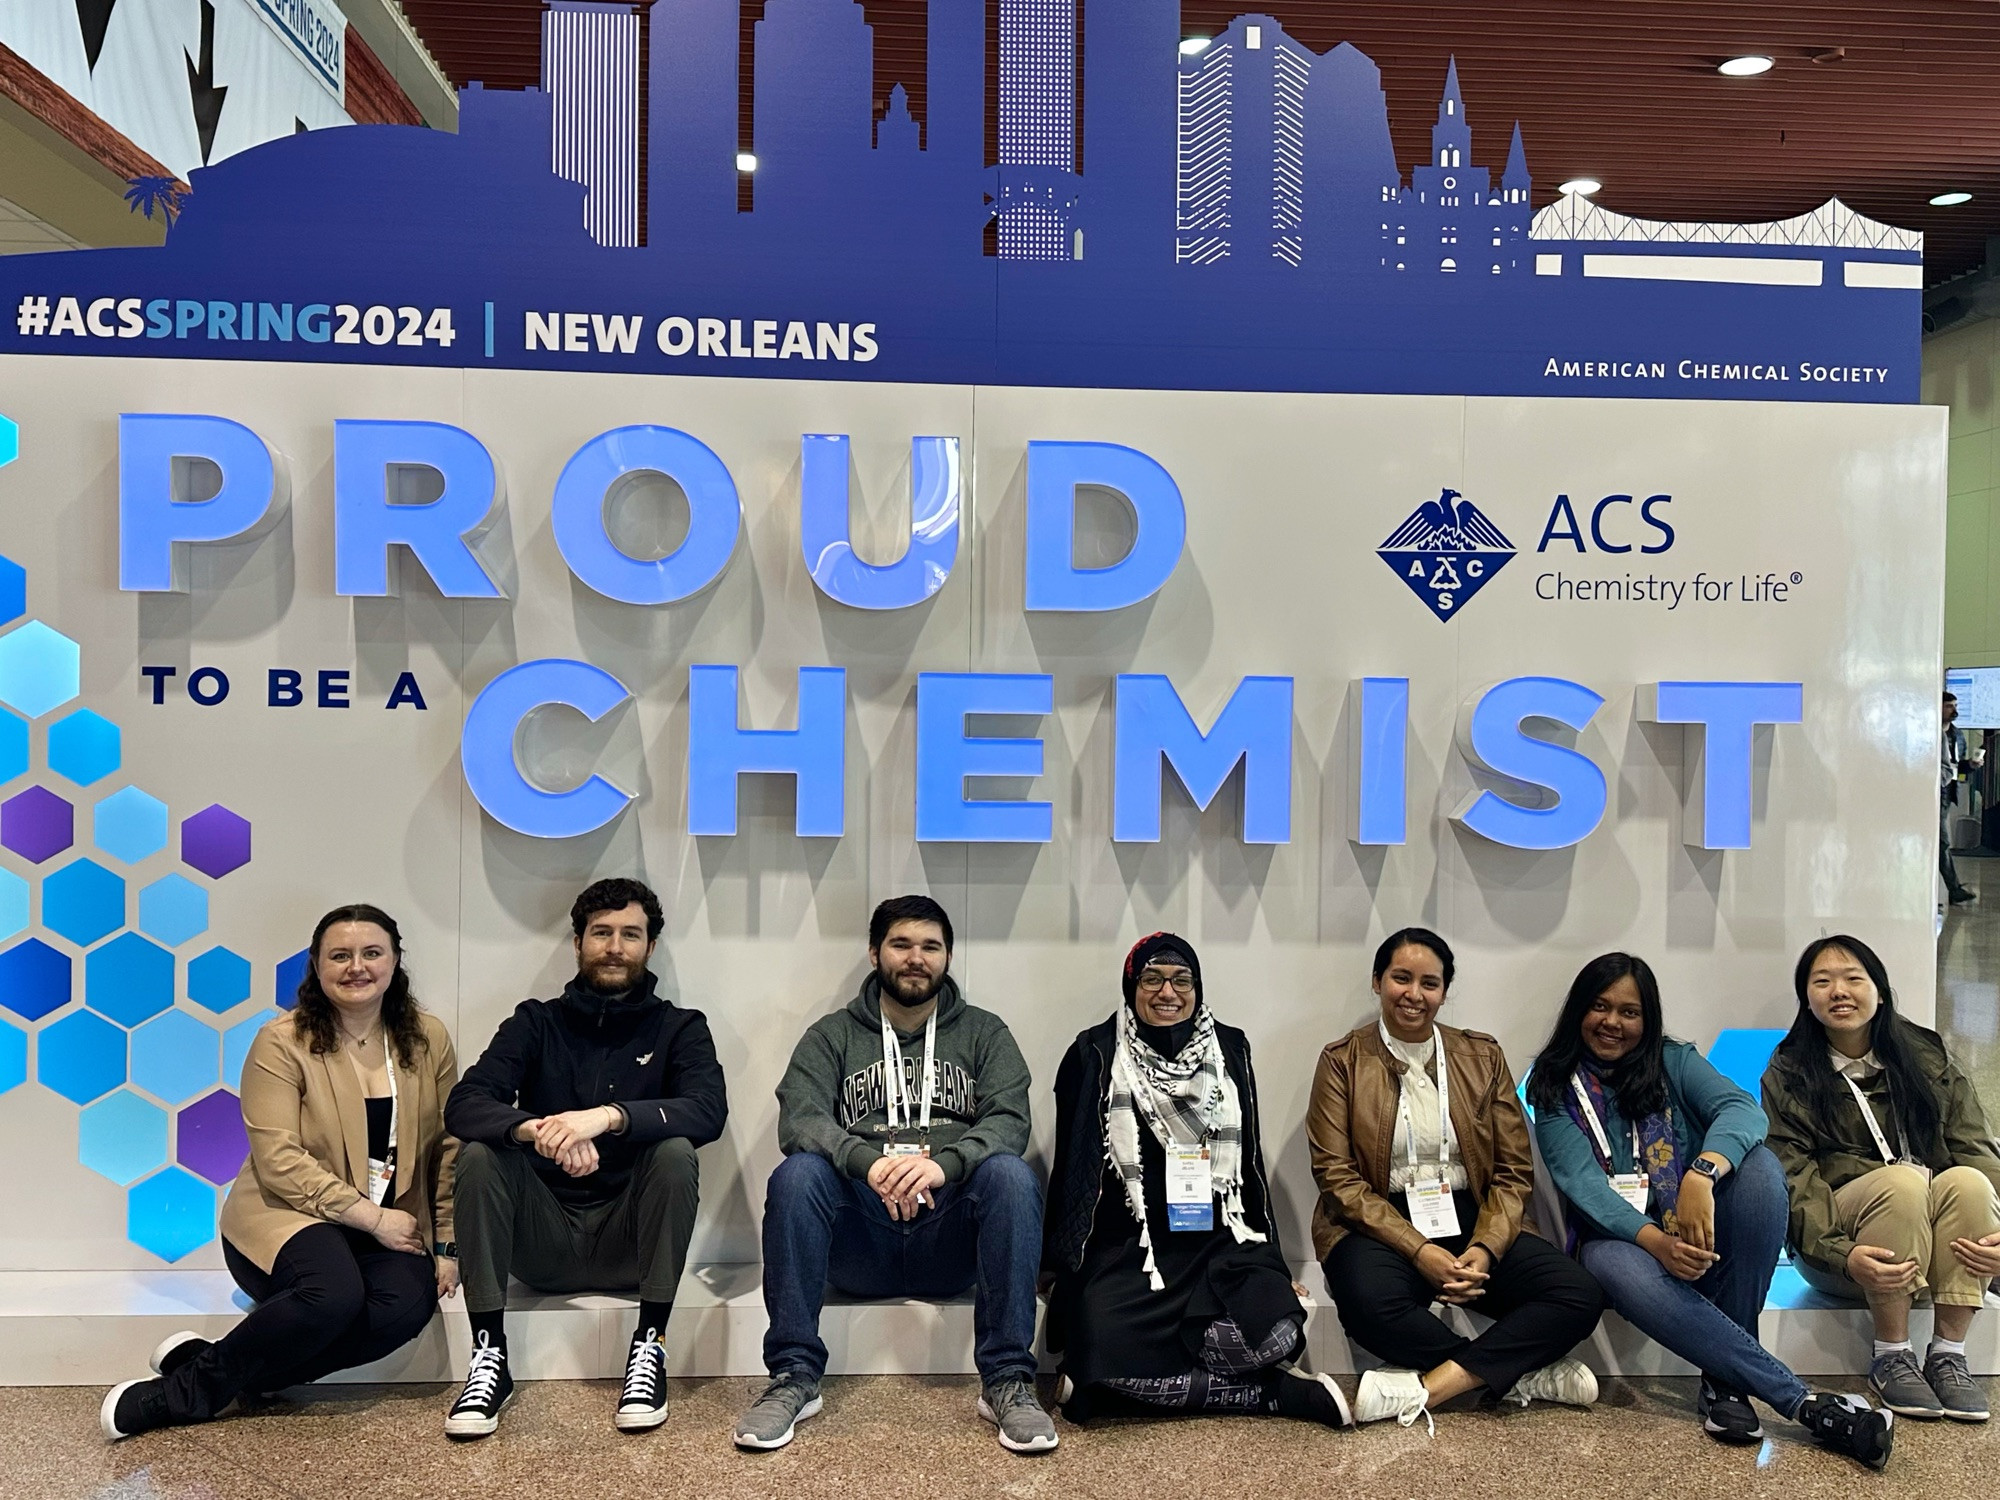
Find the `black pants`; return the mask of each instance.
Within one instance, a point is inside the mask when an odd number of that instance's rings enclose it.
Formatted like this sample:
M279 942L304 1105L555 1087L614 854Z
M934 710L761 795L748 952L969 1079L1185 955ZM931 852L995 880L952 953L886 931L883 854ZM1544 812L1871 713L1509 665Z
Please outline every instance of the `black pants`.
M1583 1267L1546 1241L1524 1232L1492 1267L1485 1291L1469 1307L1496 1321L1474 1340L1462 1337L1429 1311L1438 1294L1411 1259L1363 1233L1350 1233L1333 1247L1324 1265L1327 1282L1348 1336L1391 1366L1425 1372L1452 1360L1503 1396L1523 1374L1561 1358L1593 1330L1605 1305L1602 1289ZM1478 1203L1468 1192L1453 1194L1464 1235L1435 1242L1455 1256L1464 1252L1477 1219Z
M257 1305L229 1334L174 1371L163 1389L168 1412L177 1424L209 1421L240 1393L259 1394L305 1383L382 1358L417 1336L428 1323L437 1305L434 1263L429 1256L389 1250L367 1235L331 1224L314 1224L286 1240L267 1275L224 1239L224 1258L231 1275Z
M510 1275L545 1293L637 1291L644 1300L672 1303L684 1268L700 1198L696 1150L685 1137L660 1140L639 1153L625 1189L602 1203L578 1206L562 1202L539 1176L529 1153L468 1142L462 1146L455 1173L454 1216L467 1309L476 1314L503 1311Z

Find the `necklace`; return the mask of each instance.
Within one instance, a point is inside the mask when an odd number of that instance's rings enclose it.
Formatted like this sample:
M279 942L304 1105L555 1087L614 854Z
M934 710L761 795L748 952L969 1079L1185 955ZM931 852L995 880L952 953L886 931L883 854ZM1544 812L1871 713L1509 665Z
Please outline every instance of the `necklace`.
M366 1034L358 1036L347 1029L344 1025L339 1028L344 1038L353 1045L357 1051L365 1050L373 1046L383 1029L379 1023Z

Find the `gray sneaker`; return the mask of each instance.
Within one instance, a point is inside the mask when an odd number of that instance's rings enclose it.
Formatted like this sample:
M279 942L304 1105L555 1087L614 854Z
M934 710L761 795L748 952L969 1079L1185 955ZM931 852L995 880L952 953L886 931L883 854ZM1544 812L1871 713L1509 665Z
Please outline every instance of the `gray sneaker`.
M1038 1453L1053 1450L1060 1441L1054 1422L1039 1402L1031 1382L1021 1378L1000 1380L983 1388L977 1405L978 1416L995 1425L999 1443L1011 1453Z
M1898 1415L1919 1420L1935 1420L1945 1415L1945 1409L1919 1369L1913 1353L1908 1350L1896 1350L1875 1359L1868 1374L1868 1383L1882 1406Z
M1987 1421L1990 1416L1988 1401L1981 1385L1971 1374L1965 1355L1933 1352L1928 1355L1922 1370L1923 1378L1937 1398L1946 1417L1956 1420L1971 1422Z
M818 1415L824 1407L818 1380L796 1371L784 1371L772 1378L756 1401L747 1409L736 1425L733 1438L735 1445L744 1449L767 1450L782 1448L794 1438L796 1422Z

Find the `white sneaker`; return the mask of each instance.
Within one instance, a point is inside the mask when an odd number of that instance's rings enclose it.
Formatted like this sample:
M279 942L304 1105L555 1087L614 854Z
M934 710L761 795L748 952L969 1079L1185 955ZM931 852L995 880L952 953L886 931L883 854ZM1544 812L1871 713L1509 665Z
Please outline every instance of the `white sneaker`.
M1403 1427L1409 1427L1421 1416L1434 1436L1434 1421L1428 1411L1428 1393L1418 1372L1404 1369L1380 1368L1367 1371L1361 1376L1352 1414L1357 1425L1394 1417Z
M1521 1377L1503 1399L1525 1406L1533 1399L1575 1406L1587 1406L1597 1402L1599 1391L1596 1376L1581 1360L1566 1357Z

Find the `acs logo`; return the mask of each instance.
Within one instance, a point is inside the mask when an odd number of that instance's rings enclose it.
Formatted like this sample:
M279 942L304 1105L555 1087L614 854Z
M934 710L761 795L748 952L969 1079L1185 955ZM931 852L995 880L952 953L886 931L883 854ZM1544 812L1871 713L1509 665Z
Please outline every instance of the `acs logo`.
M1444 487L1438 500L1421 505L1378 547L1378 554L1441 621L1456 612L1515 555L1515 548L1505 535L1471 503L1461 500L1459 491Z

